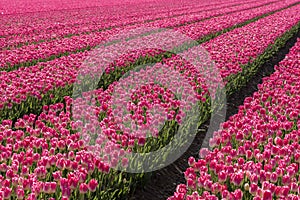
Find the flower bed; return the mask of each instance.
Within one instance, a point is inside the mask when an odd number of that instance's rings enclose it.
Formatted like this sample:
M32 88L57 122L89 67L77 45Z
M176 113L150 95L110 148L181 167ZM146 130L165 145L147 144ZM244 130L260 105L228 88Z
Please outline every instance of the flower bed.
M299 22L300 16L295 17L296 13L299 13L300 9L300 5L296 5L296 6L274 14L266 17L255 22L249 24L243 27L235 29L233 31L226 33L207 42L202 44L208 51L212 57L212 59L216 61L218 67L221 71L221 76L225 78L230 75L233 75L241 71L243 67L242 66L252 62L257 57L265 51L267 47L272 46L276 38L294 26ZM275 19L277 22L273 23Z
M120 162L125 167L130 160L122 157L125 153L133 151L146 152L154 148L158 148L167 141L174 128L174 123L180 123L184 113L179 112L181 108L186 107L188 111L189 104L197 102L194 97L203 99L206 93L204 89L202 96L194 94L202 86L197 84L203 82L196 70L186 65L179 66L185 60L180 60L175 70L176 62L163 66L159 63L149 69L145 69L144 73L137 73L145 77L163 68L162 74L167 74L171 71L177 71L176 77L181 76L188 80L186 85L175 80L167 90L163 86L168 84L170 80L164 79L159 82L163 85L149 83L135 88L134 94L129 93L131 101L127 103L130 114L121 118L113 109L112 95L114 91L119 94L118 82L113 82L105 92L101 89L91 92L96 95L99 106L85 106L85 92L81 98L73 99L69 97L64 97L64 103L43 106L43 111L38 115L30 114L18 119L14 123L10 120L3 120L0 126L1 156L0 172L1 188L2 195L5 199L12 198L41 199L45 198L64 199L117 199L125 197L146 174L131 175L122 173L112 169ZM126 128L120 123L126 119L135 127L135 122L144 129L164 119L165 114L170 124L164 127L164 131L159 134L159 130L150 130L153 137L160 141L151 140L151 146L146 138L146 132L141 131L135 134L129 134ZM85 145L90 142L92 136L89 132L94 126L98 125L102 131L94 141L96 146ZM174 95L179 87L183 87L181 93L188 92L182 100L176 99ZM130 77L123 80L124 84L132 81ZM91 153L91 147L97 148L97 152ZM153 115L147 110L156 109ZM146 108L146 114L141 110ZM157 113L163 111L162 116ZM116 100L123 101L122 97Z
M84 35L74 36L70 38L63 38L59 40L55 40L41 43L37 44L33 44L19 48L10 50L5 50L0 53L0 64L3 68L14 69L23 66L33 65L38 62L50 60L67 54L81 51L88 50L95 47L103 42L107 41L111 35L115 35L122 32L132 30L140 27L140 25L131 25L133 26L115 28L113 29L100 32L90 33L92 34ZM274 4L277 6L271 7L271 11L267 5L264 9L255 10L259 12L252 14L248 14L254 12L251 10L245 11L240 13L246 17L241 20L245 21L258 16L287 7L286 2L281 4ZM165 20L166 24L163 26L158 22L149 23L148 26L146 22L143 26L148 27L156 27L157 25L160 27L166 27L171 28L173 23L169 20ZM231 22L233 26L238 22L234 20ZM212 11L207 11L206 14L211 15ZM213 29L208 33L213 33L215 29ZM234 7L230 9L232 11L237 8ZM293 0L292 3L288 3L288 5L295 3ZM242 5L242 7L247 7L247 5ZM175 21L175 25L179 23ZM212 25L208 20L208 24ZM202 17L208 17L203 15Z
M9 72L1 72L2 86L1 95L2 99L0 107L2 110L0 119L16 119L25 114L34 112L39 115L42 105L61 102L64 96L72 95L72 85L76 79L78 69L80 69L82 63L87 57L89 53L85 52L59 58L55 60L43 63L39 63L38 65ZM226 76L240 72L242 68L239 63L244 63L257 58L259 54L263 53L270 44L274 43L275 39L291 28L298 20L293 13L297 13L299 6L296 6L261 19L253 23L229 32L203 44L222 71L221 75ZM153 56L161 54L161 51L150 50L135 52L123 55L117 62L117 66L111 70L120 68L125 71L133 68L135 64L140 64L139 57L147 55ZM165 43L169 50L179 47L185 41L179 41L167 40ZM155 41L155 34L132 40L134 42L142 44L145 38ZM272 30L274 26L280 24L278 31L268 35L268 30ZM237 86L233 84L234 80L230 81L231 86L227 90L234 90ZM268 53L261 58L260 63L264 62L267 56L273 53L273 51ZM241 42L245 43L242 45L235 45L237 48L227 48L237 43ZM162 57L158 57L158 59L146 60L153 62L160 62ZM261 42L261 37L268 37L268 40ZM250 35L256 35L256 38L249 40ZM255 52L249 47L255 47ZM221 51L226 56L220 56ZM241 57L237 58L237 51ZM276 24L272 23L276 19ZM259 28L263 26L263 31ZM248 66L249 70L253 67ZM192 47L189 51L193 51ZM279 43L284 45L284 42ZM223 68L223 65L228 67Z
M31 67L9 72L1 72L2 88L14 89L10 92L3 89L3 100L6 104L1 113L5 114L1 120L0 131L0 197L7 199L75 199L117 199L126 198L135 187L142 182L147 174L143 173L132 175L114 170L117 165L125 167L132 163L123 156L133 152L146 153L152 150L161 148L171 140L184 115L180 109L189 110L190 103L199 105L202 118L196 119L200 123L209 117L210 109L208 91L201 73L181 57L154 48L140 51L133 51L123 55L112 65L105 69L106 73L98 89L74 99L67 96L78 74L78 70L83 70L79 65L87 56L87 52L67 56ZM282 45L299 27L297 15L300 6L293 6L257 21L230 32L204 44L209 50L224 75L227 69L232 74L256 66L256 62L250 63L247 67L241 66L238 71L235 62L223 70L220 65L223 61L213 48L220 43L222 37L224 43L231 44L229 40L237 42L248 37L237 40L238 33L256 33L253 44L263 43L253 55L246 51L242 59L260 59L264 61ZM232 170L239 167L236 163L243 165L246 161L237 157L243 149L232 150L245 142L237 136L232 142L222 139L222 131L211 141L211 145L229 145L231 160L223 161L233 165L224 172L234 174L230 180L233 184L224 195L236 195L232 198L239 198L243 194L239 184L244 174ZM123 91L118 80L123 74L145 61L138 58L149 56L157 64L136 74L140 82L160 70L167 77L160 80L162 84L153 83L135 84L134 79L127 78L123 79L122 85L132 83L139 86L129 93ZM181 46L186 41L166 40L167 49L190 47L183 53L189 56L198 52L197 47ZM288 175L299 177L292 168L282 164L288 151L279 149L285 153L279 156L283 161L273 161L288 171ZM157 43L161 38L151 35L139 38L142 45L148 42ZM267 182L261 186L261 194L268 196L273 186ZM257 116L271 121L267 116L267 110L257 106L254 112L259 111ZM205 172L219 171L218 163L212 161L208 168L202 167ZM153 124L161 123L164 119L160 116L166 116L167 120L162 130L150 129ZM270 157L259 145L254 147L259 150L261 155L255 161L262 163L262 158ZM226 59L238 50L230 51L222 45L218 47L227 53L224 62L231 63ZM86 106L86 98L91 94L95 95L93 106ZM257 132L254 136L255 142L266 142ZM189 192L196 188L193 180L188 180ZM202 165L202 160L198 165L192 157L189 161L192 167ZM178 93L187 95L179 100L176 94L178 88L184 89ZM143 130L130 134L129 130L141 126ZM260 38L266 36L265 31L271 32L265 44ZM272 32L274 24L283 26L277 29L278 33ZM214 181L219 177L210 173L207 177ZM121 116L123 107L129 111L129 115ZM217 188L214 192L224 189L222 184L212 186ZM184 193L186 189L181 184L178 188L179 193ZM266 98L271 103L286 103L286 99L275 102ZM256 170L250 170L254 164L250 162L248 176ZM281 122L288 122L278 114L278 109L275 117L279 116ZM205 189L212 189L205 178ZM292 123L284 123L282 127L288 129ZM237 118L233 118L234 125L241 118L240 114ZM206 157L210 161L215 154L213 152ZM174 77L188 80L183 82L177 81ZM287 140L295 139L296 131ZM189 179L192 173L189 169L186 175ZM114 100L118 102L119 107L114 108ZM276 146L281 140L274 138ZM99 133L95 126L99 126L102 132ZM270 170L266 166L265 177ZM281 131L282 136L291 134ZM286 194L286 189L278 188L280 194L283 189ZM261 131L267 127L258 126ZM220 80L209 79L213 83ZM146 138L147 134L151 135L152 139ZM293 97L295 91L288 94ZM85 79L89 86L90 79ZM126 102L128 95L131 102ZM267 43L273 44L269 49ZM119 94L113 98L112 93ZM26 110L33 109L36 113ZM243 127L241 123L236 128ZM285 177L286 182L292 182ZM241 46L241 53L245 47ZM209 195L206 191L202 195ZM211 78L218 77L206 75ZM271 152L273 146L269 145ZM176 193L179 197L184 195ZM219 178L224 178L222 173ZM125 121L129 128L124 125Z
M239 2L235 0L231 2L218 2L218 6L213 2L207 2L200 5L189 5L191 2L179 9L179 5L173 5L173 8L169 5L165 8L160 4L151 9L152 4L147 5L151 8L146 8L147 12L144 11L145 7L141 10L141 5L137 5L128 9L123 9L123 7L118 7L113 9L93 8L77 10L72 12L58 11L54 13L41 13L36 16L31 14L17 16L13 18L7 18L2 20L6 22L6 26L3 27L2 34L3 38L0 38L0 45L4 51L4 49L10 49L34 43L39 43L46 41L57 39L61 39L65 37L70 37L73 35L87 34L93 32L103 31L107 29L126 26L164 19L170 19L184 15L189 16L199 12L201 13L207 10L217 10L222 13L223 11L219 8L224 8L237 5ZM14 21L22 21L23 23L18 24ZM112 12L116 14L111 15Z
M299 39L284 60L280 62L279 66L275 67L275 72L269 77L264 78L263 83L258 86L259 90L253 94L253 96L245 99L244 105L240 106L238 113L222 124L220 130L214 133L214 137L209 141L214 150L201 149L199 154L201 158L197 160L192 157L189 160L189 167L184 174L188 183L178 185L177 190L169 200L190 199L265 199L299 199L300 192L299 177L299 124L299 113L300 109L299 104L299 79L300 73L299 69L300 61L299 57L300 45Z

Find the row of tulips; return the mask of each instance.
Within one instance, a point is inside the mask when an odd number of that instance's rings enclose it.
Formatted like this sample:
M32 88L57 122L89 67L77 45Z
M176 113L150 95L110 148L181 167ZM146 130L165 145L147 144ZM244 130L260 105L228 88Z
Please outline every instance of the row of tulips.
M70 53L71 52L76 52L95 47L101 43L107 41L110 35L115 35L120 33L120 32L133 30L140 27L140 25L133 25L122 28L116 28L100 32L96 32L86 35L74 36L70 38L64 38L60 40L55 40L41 43L37 44L33 44L19 48L10 50L5 50L0 53L0 65L4 68L13 68L22 65L26 66L28 65L32 65L37 62L49 59L54 59L55 57ZM288 5L294 3L294 0L285 2L281 2L270 8L267 6L263 7L263 9L257 10L259 12L254 14L243 14L246 13L251 13L253 10L247 10L239 13L246 17L241 20L248 20L255 17L265 14L269 12L284 8ZM158 20L157 22L151 22L143 24L144 27L162 27ZM165 20L165 24L166 23L163 27L173 28L173 24L178 25L178 23L176 20L174 23L169 20ZM214 12L209 11L206 13L210 15ZM238 8L232 7L231 12ZM249 8L249 6L245 5L240 6ZM206 18L208 16L203 15L202 18ZM210 24L210 20L206 23ZM214 29L212 27L211 33Z
M42 1L38 0L30 0L25 2L24 0L17 0L13 2L7 0L3 0L3 3L1 4L0 13L2 15L13 15L31 13L47 12L55 10L72 10L88 8L93 7L108 7L127 6L132 4L133 3L129 1L125 2L112 2L105 0L101 1L101 2L93 0L83 1L85 2L79 2L75 0L68 0L64 2L62 2L58 0L53 0L49 1L46 3ZM157 2L150 0L141 0L134 2L137 4L150 4L155 5Z
M294 26L298 24L300 16L296 14L300 12L300 6L299 4L295 6L274 14L266 17L242 27L226 33L207 42L202 44L207 50L210 54L213 60L215 60L223 78L224 78L230 75L238 73L242 70L241 66L252 62L256 57L264 52L268 47L273 45L276 39ZM276 23L273 22L276 20Z
M300 89L299 81L300 73L299 67L300 63L300 40L299 37L296 43L284 60L280 62L278 66L275 66L275 72L269 77L265 77L262 84L258 85L258 91L254 93L252 97L247 97L243 105L239 107L238 113L225 122L220 126L220 130L214 133L214 137L209 141L213 150L201 149L199 153L200 158L197 160L191 156L188 162L190 167L185 172L186 184L182 184L178 185L175 194L168 200L193 199L253 199L257 200L280 199L299 199L300 193L300 176L299 172L300 154L299 138L300 134L299 130L300 126L300 109L299 105Z
M63 57L44 63L42 62L35 66L24 68L9 72L0 72L1 80L1 102L0 106L1 110L1 119L16 119L27 113L40 113L42 106L62 101L62 98L72 94L72 85L75 81L79 70L84 60L89 57L88 51ZM257 58L258 52L263 53L268 45L274 43L275 39L281 35L297 22L298 19L293 17L293 14L298 12L298 6L296 6L269 16L269 17L260 19L254 23L231 31L212 40L203 44L206 49L211 54L217 65L221 70L222 76L235 73L242 69L239 64L238 59L248 60ZM106 86L117 78L123 75L119 72L123 73L133 68L137 64L141 64L138 57L145 57L147 54L150 58L163 52L153 49L140 51L133 51L128 54L124 54L115 61L115 66L107 69L112 75L113 79L107 82ZM152 44L162 44L161 38L170 38L170 35L165 37L160 34L154 34L149 36L133 39L130 43L145 44L143 48L145 48L149 45L143 41L152 41ZM180 41L176 37L174 41L170 39L165 41L164 45L168 46L167 50L170 50L178 45L185 42L185 40ZM272 21L277 21L276 25L280 31L265 35L269 30L273 30L275 25ZM234 63L232 57L236 57L236 52L239 52L244 57L234 58L238 61ZM162 57L158 57L158 59L148 60L148 62L160 62ZM250 47L255 47L256 53L252 54ZM227 69L220 68L225 62L228 67ZM251 35L255 35L255 40L248 40ZM262 37L268 37L270 40L261 41ZM230 49L235 43L240 44L233 48ZM223 52L226 56L221 56L219 52ZM266 56L273 53L269 52Z
M221 16L230 16L232 12L233 13L239 13L239 15L244 15L244 12L248 12L250 10L255 13L258 13L254 8L261 7L260 11L258 15L261 15L287 6L292 4L296 2L297 1L293 1L285 2L279 6L277 1L261 1L259 2L248 2L245 4L239 4L230 6L222 7L219 8L215 10L208 10L204 12L195 13L190 15L186 15L172 19L172 22L168 21L168 19L162 20L160 20L156 22L152 22L148 24L145 24L145 26L156 27L169 28L184 27L188 24L194 24L197 28L199 20L200 21L207 21L211 19L211 18L216 19L217 19ZM269 7L268 11L265 7ZM250 17L248 19L253 17L248 16Z
M221 2L216 5L214 1L206 5L205 3L200 5L188 5L179 8L179 5L174 5L174 8L167 7L159 8L160 4L152 8L143 7L142 11L137 4L137 6L132 6L128 9L106 10L96 9L80 10L76 12L49 13L42 15L32 16L32 15L3 19L3 23L6 23L1 35L3 36L0 40L0 44L2 50L21 46L27 44L58 39L75 35L85 34L114 27L145 23L151 21L178 16L186 15L188 16L194 13L201 12L208 10L215 10L238 4L236 1L226 2L225 4ZM112 15L112 13L116 12L116 15ZM20 25L16 25L17 21Z
M205 21L202 21L185 26L180 26L173 29L177 30L184 34L185 34L193 39L197 39L202 37L205 35L217 32L229 27L233 26L242 22L246 19L250 19L256 17L258 13L262 14L276 10L278 7L277 2L263 2L262 6L257 5L257 7L253 7L253 9L249 9L249 12L245 6L244 10L239 11L241 12L232 12L232 14L223 15L218 17L215 17ZM285 1L286 5L290 5L296 2L290 1L286 3ZM264 9L268 8L268 11ZM214 24L213 26L210 24Z

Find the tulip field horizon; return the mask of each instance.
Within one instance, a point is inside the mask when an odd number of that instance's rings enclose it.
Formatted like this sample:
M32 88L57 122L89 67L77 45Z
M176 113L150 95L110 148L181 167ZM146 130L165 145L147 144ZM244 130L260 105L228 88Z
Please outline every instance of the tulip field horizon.
M0 0L0 200L212 200L300 200L300 0L120 0L116 1L104 0Z

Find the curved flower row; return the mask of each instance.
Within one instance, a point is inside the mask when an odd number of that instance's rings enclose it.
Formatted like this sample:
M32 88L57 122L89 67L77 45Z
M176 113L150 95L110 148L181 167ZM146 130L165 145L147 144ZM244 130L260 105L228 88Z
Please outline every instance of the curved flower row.
M6 24L3 28L2 33L3 38L0 38L0 45L3 49L12 48L35 42L43 41L47 41L55 39L60 39L67 36L93 32L106 29L113 27L124 26L139 23L139 24L151 21L183 15L188 15L198 12L203 12L206 10L218 9L237 4L236 0L230 2L226 1L225 4L221 2L216 7L215 2L207 2L206 4L196 5L185 5L183 8L176 4L171 9L170 6L160 8L161 4L159 4L153 8L147 4L150 8L145 7L141 10L140 5L132 6L127 9L119 8L115 10L90 9L70 12L57 12L49 14L50 13L42 13L35 17L31 14L27 16L21 15L18 19L18 17L3 19ZM114 15L110 14L113 12L117 14ZM20 25L16 24L17 20ZM205 5L205 10L202 9Z
M240 106L238 113L222 124L220 130L214 133L214 137L210 141L210 145L214 148L211 152L206 149L201 149L199 154L201 158L197 160L190 156L189 161L190 167L184 172L187 183L178 185L175 194L168 200L193 199L249 199L262 200L275 199L299 199L300 193L300 176L299 172L300 156L299 133L300 123L300 81L299 83L300 72L299 68L300 64L300 38L296 43L284 60L280 62L279 66L275 66L275 72L269 77L264 78L263 83L258 86L259 90L253 94L253 96L245 99L244 105Z
M9 50L5 50L0 53L0 65L4 68L8 68L15 65L20 64L41 60L71 52L75 52L84 49L92 48L107 40L108 40L109 36L118 34L120 32L133 30L140 27L140 25L134 25L122 28L117 28L101 32L97 32L86 35L76 36L69 38L64 38L60 40L57 40L40 43L36 45L32 44L27 46L22 46L21 48ZM252 9L241 13L246 16L243 20L247 20L260 15L264 14L268 12L280 9L286 7L286 3L282 2L277 4L270 10L266 5L263 10L258 10L254 15L248 16L252 11ZM162 26L159 21L144 24L145 27L160 27ZM166 19L166 23L164 27L172 27L172 24L178 24L178 21L172 22ZM205 12L209 15L214 12L208 11L210 12ZM214 25L209 22L211 21L206 22L212 26ZM234 7L230 10L235 10L236 8ZM231 22L234 24L237 22L233 21ZM247 7L247 5L243 5L243 7ZM192 18L194 16L187 15Z

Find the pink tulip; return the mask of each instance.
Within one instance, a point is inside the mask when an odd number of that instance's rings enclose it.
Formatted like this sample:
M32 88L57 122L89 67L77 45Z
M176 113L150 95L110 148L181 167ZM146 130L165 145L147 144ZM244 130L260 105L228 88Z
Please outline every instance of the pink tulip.
M176 191L177 193L181 193L185 195L187 191L187 189L186 185L181 184L177 186Z
M89 188L87 184L83 183L81 183L79 187L79 192L82 194L84 194L88 192Z
M17 199L24 199L25 193L23 189L17 189L16 195L17 193Z
M11 197L12 193L12 189L7 187L4 187L2 191L3 191L4 200L5 199L9 199Z
M226 181L227 177L227 175L225 171L221 171L220 173L219 171L218 177L220 182L222 182Z
M95 192L98 185L98 182L94 179L90 180L90 182L88 183L88 187L90 191Z

